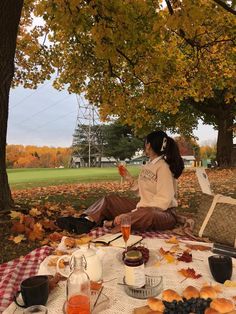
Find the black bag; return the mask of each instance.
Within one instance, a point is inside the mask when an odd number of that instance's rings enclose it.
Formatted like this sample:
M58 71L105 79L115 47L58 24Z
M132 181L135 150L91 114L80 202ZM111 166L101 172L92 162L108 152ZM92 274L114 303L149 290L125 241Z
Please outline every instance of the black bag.
M61 217L56 220L55 224L61 229L78 234L88 233L94 226L95 228L96 223L89 220L83 217L81 217L77 218L72 216L68 216L66 217Z

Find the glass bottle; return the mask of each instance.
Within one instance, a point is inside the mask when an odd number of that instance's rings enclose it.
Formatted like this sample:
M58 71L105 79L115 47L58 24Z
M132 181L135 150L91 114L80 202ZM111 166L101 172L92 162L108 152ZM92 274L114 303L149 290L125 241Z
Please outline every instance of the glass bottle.
M145 280L144 263L143 259L142 254L140 251L136 250L131 250L126 253L124 261L125 267L125 283L128 285L133 286L139 288L144 286L145 284Z
M72 257L71 263L70 268L71 266L72 271L67 280L67 297L66 314L90 314L90 295L91 297L90 288L90 280L88 276L84 270L84 259L83 255L74 257Z

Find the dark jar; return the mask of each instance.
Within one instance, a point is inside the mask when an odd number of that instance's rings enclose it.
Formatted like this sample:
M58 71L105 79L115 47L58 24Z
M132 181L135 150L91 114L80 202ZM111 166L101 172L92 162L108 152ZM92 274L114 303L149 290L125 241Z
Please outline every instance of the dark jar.
M131 250L126 253L124 261L125 267L125 283L128 285L133 286L139 288L144 286L145 285L145 281L144 264L143 257L141 252L136 250Z

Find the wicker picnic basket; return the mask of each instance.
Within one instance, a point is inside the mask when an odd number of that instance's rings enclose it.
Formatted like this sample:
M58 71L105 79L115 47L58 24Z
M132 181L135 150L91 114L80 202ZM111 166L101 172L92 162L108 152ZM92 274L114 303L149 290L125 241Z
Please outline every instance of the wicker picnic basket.
M211 241L236 247L236 199L218 194L214 195L202 194L201 201L198 212L193 232L195 236L207 238Z

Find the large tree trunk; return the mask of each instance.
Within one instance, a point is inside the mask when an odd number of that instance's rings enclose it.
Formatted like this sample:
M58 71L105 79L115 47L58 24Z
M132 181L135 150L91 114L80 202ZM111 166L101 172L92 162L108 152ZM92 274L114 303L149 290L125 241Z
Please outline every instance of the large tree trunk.
M225 110L222 114L221 118L218 118L218 128L217 149L217 154L216 158L219 166L222 167L228 167L232 166L232 160L233 138L233 132L232 128L233 124L233 118L232 113L231 111L227 111Z
M7 209L13 205L13 201L11 196L6 169L6 145L7 125L8 119L9 97L9 93L12 80L14 73L14 60L16 45L17 32L23 4L23 0L1 0L0 3L0 210Z
M191 98L187 100L192 106L196 110L206 116L206 121L210 121L216 125L218 130L217 149L217 154L216 158L219 167L229 167L233 166L232 156L233 146L233 126L234 122L236 105L232 99L232 103L225 103L225 94L228 90L216 90L214 96L214 97L206 99L201 102L196 102Z

